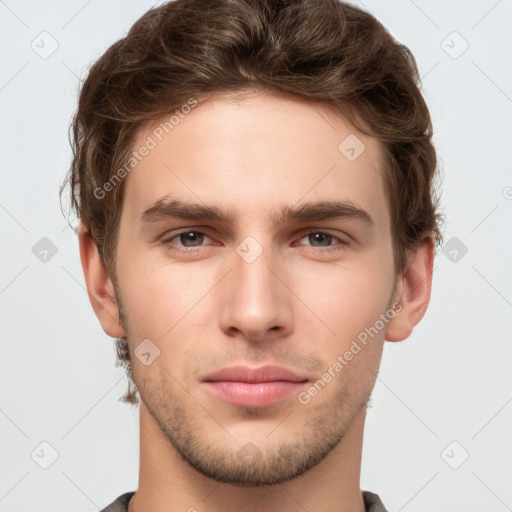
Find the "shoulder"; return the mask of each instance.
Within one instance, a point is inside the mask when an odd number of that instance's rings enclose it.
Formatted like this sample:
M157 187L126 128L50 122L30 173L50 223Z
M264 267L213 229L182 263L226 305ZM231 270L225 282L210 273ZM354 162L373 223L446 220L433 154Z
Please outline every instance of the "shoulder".
M388 512L381 500L378 494L373 493L369 491L363 490L362 493L363 499L365 506L365 512Z
M111 503L105 508L99 512L127 512L128 508L128 503L134 494L134 490L133 492L128 492L121 495L115 500Z

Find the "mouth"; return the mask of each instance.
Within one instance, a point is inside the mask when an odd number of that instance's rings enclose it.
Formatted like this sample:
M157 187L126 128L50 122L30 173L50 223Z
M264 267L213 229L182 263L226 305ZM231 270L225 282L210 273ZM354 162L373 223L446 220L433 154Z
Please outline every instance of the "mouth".
M309 380L300 376L287 368L267 365L259 368L251 368L243 366L236 366L222 369L205 377L202 381L207 390L215 396L229 403L243 407L262 407L278 403L293 393L298 393Z

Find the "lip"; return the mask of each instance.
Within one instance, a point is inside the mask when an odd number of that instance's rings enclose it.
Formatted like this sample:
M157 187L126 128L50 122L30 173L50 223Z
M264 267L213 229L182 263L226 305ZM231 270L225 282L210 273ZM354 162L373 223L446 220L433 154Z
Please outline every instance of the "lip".
M291 394L299 391L308 380L298 375L294 372L286 368L272 365L268 365L257 368L252 368L244 366L238 366L228 367L212 373L203 378L203 383L210 393L227 402L244 407L263 407L279 402Z
M238 366L226 367L210 374L203 378L203 381L231 381L251 383L261 383L277 381L300 382L306 381L307 379L298 375L294 372L286 368L273 365L267 365L256 368L252 368L240 365Z

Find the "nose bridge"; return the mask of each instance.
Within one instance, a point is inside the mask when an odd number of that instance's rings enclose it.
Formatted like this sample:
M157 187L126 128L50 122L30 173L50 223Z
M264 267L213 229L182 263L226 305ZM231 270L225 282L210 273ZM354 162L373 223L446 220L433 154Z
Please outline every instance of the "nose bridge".
M263 311L263 307L271 308L274 304L276 293L279 293L275 275L270 269L277 266L276 259L269 236L260 235L257 240L254 236L247 236L236 248L236 254L234 254L234 261L233 278L235 282L235 289L240 300L250 309L259 310Z
M221 315L221 327L225 330L237 330L242 332L251 339L261 339L269 329L288 326L291 320L291 314L284 284L275 275L280 273L279 255L273 250L271 236L267 234L249 235L240 242L233 253L231 263L233 268L227 281Z

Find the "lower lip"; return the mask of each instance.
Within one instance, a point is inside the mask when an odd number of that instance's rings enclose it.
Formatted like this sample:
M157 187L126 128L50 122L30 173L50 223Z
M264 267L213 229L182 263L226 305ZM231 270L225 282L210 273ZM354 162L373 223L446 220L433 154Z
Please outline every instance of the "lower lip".
M211 392L218 397L230 403L241 406L250 407L264 407L278 402L293 393L298 393L300 389L304 386L306 382L275 381L254 383L233 381L209 381L204 383Z

